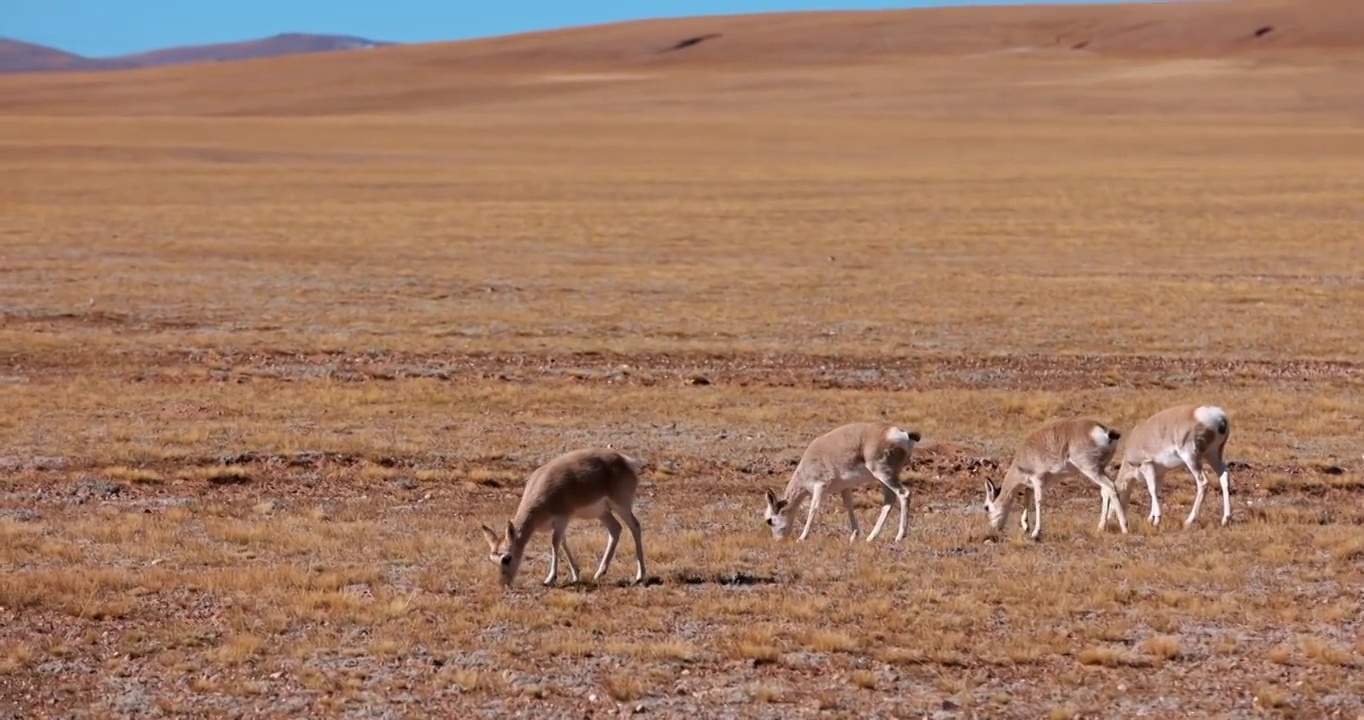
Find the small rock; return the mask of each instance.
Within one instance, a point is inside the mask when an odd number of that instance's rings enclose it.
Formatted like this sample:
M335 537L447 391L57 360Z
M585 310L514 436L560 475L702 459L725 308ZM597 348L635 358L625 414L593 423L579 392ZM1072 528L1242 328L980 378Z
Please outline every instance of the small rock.
M725 692L721 696L721 701L727 704L746 704L752 701L752 695L746 690L742 688L736 688Z
M799 652L787 654L783 659L784 664L789 667L799 669L812 669L827 666L829 661L828 657L821 653Z
M33 470L62 470L67 469L70 465L69 459L63 456L37 456L32 459L30 464Z
M278 511L283 507L281 502L274 500L270 500L259 503L253 507L253 511L257 514L269 514Z
M325 454L321 452L294 452L286 461L288 465L297 467L300 466L315 466L321 463L325 458Z
M406 490L416 490L419 486L418 482L414 479L409 477L404 477L395 481L395 485L401 489Z
M121 490L121 486L115 483L99 480L89 479L76 489L76 495L79 497L96 497L109 498L120 494Z

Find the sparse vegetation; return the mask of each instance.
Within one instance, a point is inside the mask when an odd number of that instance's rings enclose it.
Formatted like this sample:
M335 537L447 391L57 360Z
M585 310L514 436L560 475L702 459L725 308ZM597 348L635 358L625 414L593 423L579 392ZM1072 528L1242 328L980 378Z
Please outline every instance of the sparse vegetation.
M855 670L850 673L849 679L851 683L858 687L869 690L874 690L877 682L876 676L873 672L865 670Z
M1144 651L1151 656L1163 660L1174 660L1180 657L1181 651L1180 641L1177 637L1167 636L1157 636L1148 639L1143 644Z
M261 85L218 92L242 71L214 67L52 82L192 84L187 96L146 93L146 117L109 117L99 87L25 106L72 117L0 116L3 212L0 216L0 574L0 714L12 700L42 717L150 708L181 715L339 716L351 712L602 714L786 717L824 708L845 716L1055 717L1360 713L1364 407L1358 353L1364 293L1358 221L1364 134L1340 119L1362 108L1352 67L1323 54L1225 67L1134 59L975 55L780 69L714 63L639 82L522 85L516 67L484 75L505 90L454 113L351 115L327 99L326 57L260 63ZM1174 402L1215 402L1229 410L1233 520L1177 526L1193 500L1193 479L1174 469L1160 492L1168 526L1149 527L1143 490L1133 492L1129 536L1094 531L1099 500L1087 480L1048 486L1042 542L987 534L982 480L1000 480L1019 438L1048 419L1088 413L1120 430ZM632 588L618 563L604 580L541 589L549 533L532 539L518 588L500 589L477 525L506 520L529 470L569 448L609 443L646 461L638 505L654 584ZM826 500L808 542L774 543L762 521L763 488L783 486L807 442L840 423L866 419L912 423L924 436L906 473L911 517L903 543L847 543L841 502ZM567 537L579 566L594 569L607 537L594 523L574 523ZM320 117L250 117L269 98ZM742 34L728 33L676 58L733 48ZM871 488L856 495L864 529L882 498ZM634 555L627 531L616 558Z

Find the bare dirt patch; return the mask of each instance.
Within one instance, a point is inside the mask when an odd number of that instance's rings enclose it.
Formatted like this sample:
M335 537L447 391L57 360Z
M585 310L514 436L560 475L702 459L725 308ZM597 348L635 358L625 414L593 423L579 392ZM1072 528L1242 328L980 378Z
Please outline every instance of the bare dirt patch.
M651 75L640 73L557 73L537 76L526 82L539 83L594 83L631 81L649 79Z

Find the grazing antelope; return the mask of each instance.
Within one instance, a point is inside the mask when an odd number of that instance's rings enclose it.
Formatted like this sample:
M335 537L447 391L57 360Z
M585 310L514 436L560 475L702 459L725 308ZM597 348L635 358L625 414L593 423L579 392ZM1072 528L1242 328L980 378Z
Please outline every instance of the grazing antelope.
M606 573L617 547L622 525L612 513L619 514L631 531L635 546L637 564L635 584L645 578L645 565L640 524L632 509L639 481L638 475L644 464L611 449L592 448L572 451L559 456L533 471L529 477L514 517L509 520L501 537L486 525L480 526L490 547L490 559L499 565L502 584L510 587L517 574L527 545L534 533L548 524L552 529L549 573L543 583L551 586L557 579L559 552L562 548L573 582L579 581L579 571L567 545L565 535L570 519L599 519L606 528L610 537L593 580L599 579Z
M1117 514L1121 531L1127 534L1126 501L1118 496L1114 482L1108 478L1105 468L1115 453L1120 433L1094 420L1086 418L1072 418L1051 423L1036 430L1023 440L1000 486L986 479L986 509L990 525L996 532L1003 529L1017 492L1025 486L1032 490L1035 521L1030 536L1035 541L1041 534L1040 508L1043 486L1053 479L1081 475L1098 485L1104 500L1099 526L1101 532L1105 530L1110 512ZM1021 526L1026 533L1029 529L1027 506L1022 511Z
M881 531L893 503L898 500L900 514L896 542L900 541L906 532L909 490L897 480L900 470L907 465L915 445L922 437L917 431L907 431L895 425L868 422L843 425L816 438L807 446L781 498L777 498L771 489L766 490L765 522L770 526L774 538L783 539L788 535L792 519L807 497L811 503L799 541L808 538L816 512L826 493L839 493L848 514L851 530L850 541L855 541L860 531L854 511L853 488L862 485L882 485L883 501L879 517L865 540L871 542Z
M1164 475L1170 469L1182 466L1187 467L1196 480L1196 496L1184 526L1189 527L1200 513L1208 481L1203 469L1205 461L1218 476L1223 502L1221 525L1228 524L1231 514L1229 494L1229 473L1223 458L1223 450L1229 436L1230 427L1228 414L1219 406L1190 404L1170 407L1154 414L1133 428L1125 440L1121 463L1115 484L1125 503L1134 482L1144 479L1150 498L1151 508L1148 520L1158 527L1161 516L1158 491Z

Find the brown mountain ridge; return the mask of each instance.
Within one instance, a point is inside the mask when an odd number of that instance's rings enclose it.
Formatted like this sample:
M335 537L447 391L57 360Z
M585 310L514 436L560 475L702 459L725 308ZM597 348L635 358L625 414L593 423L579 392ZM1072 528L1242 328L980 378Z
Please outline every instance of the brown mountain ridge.
M1061 103L1077 112L1117 113L1224 112L1330 112L1352 120L1364 116L1364 91L1356 80L1364 49L1364 3L1359 0L1190 0L1170 2L931 8L903 10L778 13L633 21L453 42L406 44L359 53L313 53L242 62L137 68L121 72L17 74L0 77L0 114L288 116L485 110L619 112L722 103L777 112L994 113L1052 110ZM1136 95L1123 88L1142 86Z
M352 36L284 33L265 38L236 42L180 46L139 53L101 58L90 58L55 48L11 39L0 39L0 73L8 73L116 70L213 62L224 62L302 54L376 48L395 44Z

